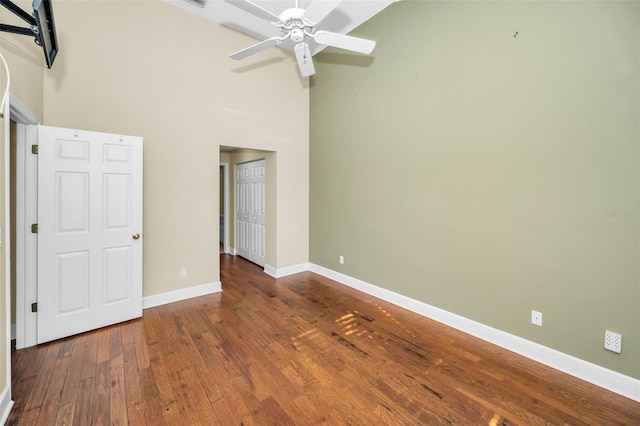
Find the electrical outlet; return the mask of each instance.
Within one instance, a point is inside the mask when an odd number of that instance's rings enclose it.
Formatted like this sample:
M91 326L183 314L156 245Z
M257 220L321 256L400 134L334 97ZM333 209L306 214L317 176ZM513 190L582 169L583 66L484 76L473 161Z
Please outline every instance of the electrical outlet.
M339 256L339 262L340 264L344 264L344 256Z
M183 278L187 277L187 268L181 268L180 273L181 278Z
M542 326L542 313L534 310L532 310L531 313L531 323L538 326Z
M621 353L621 348L622 338L621 334L616 333L608 330L605 331L604 348L617 353Z

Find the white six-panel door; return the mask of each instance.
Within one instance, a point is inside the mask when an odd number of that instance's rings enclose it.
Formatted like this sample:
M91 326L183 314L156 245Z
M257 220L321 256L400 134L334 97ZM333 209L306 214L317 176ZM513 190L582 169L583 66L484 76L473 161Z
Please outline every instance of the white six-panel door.
M142 316L142 138L94 132L39 126L38 137L38 343L60 338Z
M265 249L266 229L265 212L266 178L265 159L236 165L236 212L237 254L261 266L265 265Z

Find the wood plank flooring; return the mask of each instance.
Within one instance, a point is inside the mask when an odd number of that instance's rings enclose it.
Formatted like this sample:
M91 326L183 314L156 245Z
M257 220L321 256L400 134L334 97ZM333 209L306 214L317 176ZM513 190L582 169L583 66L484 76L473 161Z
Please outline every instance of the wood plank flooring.
M260 268L235 256L221 255L223 292L145 310L144 318L12 353L14 407L8 425L343 425L422 425L443 424L466 425L640 425L639 404L379 300L340 285L310 272L277 279L265 275Z

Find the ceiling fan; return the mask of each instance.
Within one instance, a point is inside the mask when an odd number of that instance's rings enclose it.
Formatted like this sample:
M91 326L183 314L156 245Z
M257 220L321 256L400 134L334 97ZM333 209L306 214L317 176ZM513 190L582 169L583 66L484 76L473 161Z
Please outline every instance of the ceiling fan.
M304 77L315 74L315 69L312 59L312 53L307 42L311 39L321 45L330 46L365 54L371 53L376 45L374 41L319 29L317 28L327 16L338 7L343 0L313 0L306 9L299 8L299 0L295 0L295 6L282 11L279 16L267 10L250 0L224 0L227 2L260 18L266 19L281 30L281 36L269 38L246 48L231 54L231 58L238 60L242 59L273 46L277 46L286 41L294 43L293 48L301 74Z

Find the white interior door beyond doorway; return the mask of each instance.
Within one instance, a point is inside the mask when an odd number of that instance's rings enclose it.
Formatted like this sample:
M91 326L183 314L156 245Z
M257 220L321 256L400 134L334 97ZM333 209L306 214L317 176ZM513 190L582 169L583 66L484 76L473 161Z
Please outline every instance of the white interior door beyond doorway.
M261 266L265 265L266 230L265 211L266 180L265 159L236 165L236 223L237 245L237 254Z

